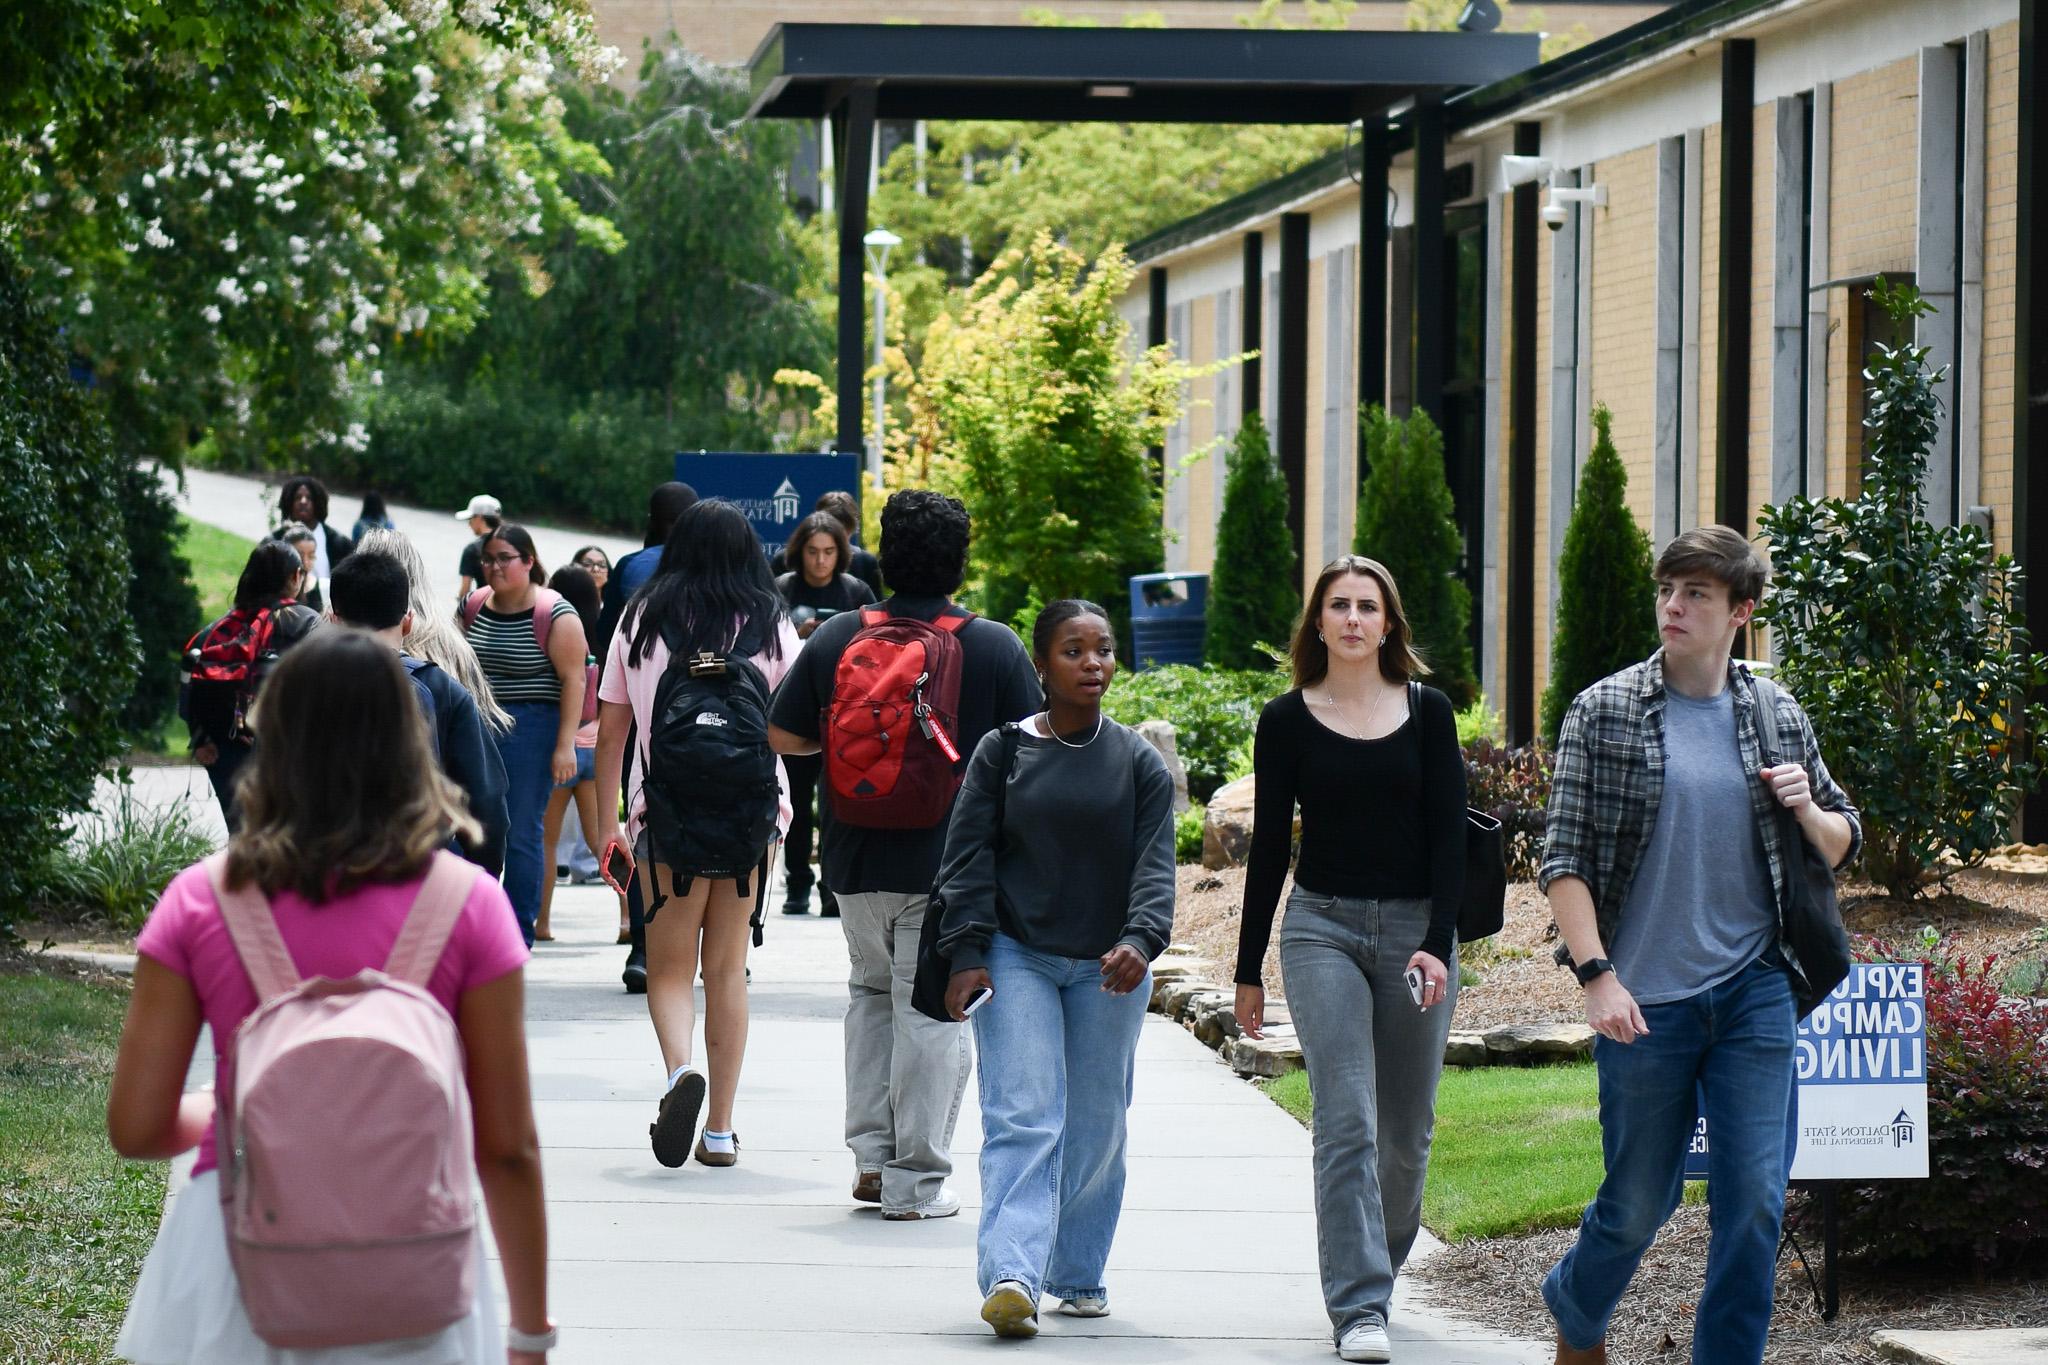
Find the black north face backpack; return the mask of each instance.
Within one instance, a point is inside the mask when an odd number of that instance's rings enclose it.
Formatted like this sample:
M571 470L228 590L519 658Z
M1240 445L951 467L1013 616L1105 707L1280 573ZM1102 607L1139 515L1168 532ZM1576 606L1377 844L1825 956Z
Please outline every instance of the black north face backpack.
M697 876L736 881L743 897L775 834L779 802L777 761L768 743L769 685L751 657L760 648L751 629L745 629L726 653L672 654L655 691L644 791L651 857L670 867L679 890L687 892ZM649 912L664 904L667 896L658 893Z

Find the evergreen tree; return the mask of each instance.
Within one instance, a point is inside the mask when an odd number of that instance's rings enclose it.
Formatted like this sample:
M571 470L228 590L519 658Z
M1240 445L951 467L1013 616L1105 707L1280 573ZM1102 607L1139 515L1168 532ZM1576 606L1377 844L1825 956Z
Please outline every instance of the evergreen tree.
M1601 678L1650 656L1659 646L1650 542L1626 507L1627 474L1611 439L1611 415L1603 403L1593 408L1594 445L1581 477L1558 568L1559 592L1548 683L1541 707L1541 733L1545 743L1554 745L1565 713L1578 693Z
M1205 657L1213 666L1246 669L1271 668L1273 660L1256 647L1262 643L1286 645L1300 607L1298 563L1287 521L1287 491L1258 413L1247 413L1229 451L1223 506L1218 526L1214 568L1210 589Z
M1461 711L1479 696L1469 642L1470 592L1457 573L1463 550L1452 494L1445 479L1442 435L1430 417L1419 409L1405 420L1392 417L1376 404L1363 412L1361 443L1370 469L1360 493L1354 551L1381 562L1394 577L1417 650L1433 671L1427 682L1443 690Z

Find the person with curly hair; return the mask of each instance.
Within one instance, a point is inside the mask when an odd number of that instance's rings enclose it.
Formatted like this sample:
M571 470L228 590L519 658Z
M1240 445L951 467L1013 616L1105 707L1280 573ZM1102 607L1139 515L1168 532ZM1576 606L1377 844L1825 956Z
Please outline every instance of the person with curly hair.
M853 1199L883 1205L883 1218L906 1221L955 1215L961 1202L946 1186L953 1128L969 1074L969 1047L963 1028L927 1018L909 1004L920 934L946 837L949 808L930 828L867 828L832 819L822 831L822 881L838 898L851 964L845 1030L847 1143L857 1163ZM956 779L983 736L1004 722L1020 720L1040 709L1041 693L1030 657L1015 633L1000 623L974 617L951 601L963 578L972 523L962 502L934 491L913 489L892 495L882 512L881 572L896 592L877 607L835 615L813 633L776 695L770 740L782 755L821 752L821 716L832 700L841 657L870 617L963 618L954 631L962 653L958 716L951 736L961 757L953 761Z
M315 537L315 554L312 570L313 580L324 589L334 567L354 551L354 541L325 523L330 508L328 492L320 481L308 475L296 475L287 479L281 491L278 505L281 522L297 523L311 529Z

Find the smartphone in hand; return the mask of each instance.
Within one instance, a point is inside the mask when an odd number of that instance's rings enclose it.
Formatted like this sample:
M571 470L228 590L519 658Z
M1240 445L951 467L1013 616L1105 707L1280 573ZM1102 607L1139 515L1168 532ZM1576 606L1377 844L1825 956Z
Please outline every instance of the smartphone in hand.
M977 988L964 1005L962 1011L963 1020L971 1015L991 998L993 994L992 988L985 986Z
M1411 966L1405 971L1404 976L1411 996L1418 1009L1426 1012L1427 1006L1423 1003L1427 980L1421 968Z
M614 843L609 847L601 875L621 895L627 894L627 889L634 872L633 862L623 845Z

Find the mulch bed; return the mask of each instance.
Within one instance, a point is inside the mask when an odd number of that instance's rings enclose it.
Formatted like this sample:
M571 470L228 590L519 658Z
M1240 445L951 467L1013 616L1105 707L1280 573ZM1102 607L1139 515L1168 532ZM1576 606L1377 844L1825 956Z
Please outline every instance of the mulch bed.
M1935 1330L2036 1326L2048 1323L2048 1267L2035 1266L2032 1274L1974 1283L1943 1273L1843 1264L1840 1314L1832 1325L1821 1322L1803 1269L1789 1250L1781 1260L1776 1311L1767 1358L1774 1365L1817 1365L1880 1360L1868 1339L1878 1329ZM1839 891L1851 934L1884 943L1903 956L1917 954L1924 929L1931 929L1966 956L1996 955L2005 964L2048 962L2048 879L1980 869L1954 875L1945 894L1908 902L1891 899L1870 883L1844 882ZM1532 883L1511 885L1503 934L1463 953L1481 981L1464 987L1456 1008L1456 1028L1474 1031L1505 1023L1578 1022L1583 1018L1577 984L1550 959L1554 943L1548 906ZM1555 1330L1537 1290L1543 1276L1573 1241L1575 1229L1455 1244L1413 1269L1451 1309L1472 1321L1520 1337L1549 1340ZM1677 1212L1647 1256L1617 1313L1608 1343L1614 1363L1688 1360L1694 1307L1702 1285L1708 1235L1707 1209L1692 1205ZM1218 964L1218 978L1229 978L1235 959L1245 869L1181 867L1175 939ZM1275 946L1263 966L1268 991L1285 994ZM1821 1252L1809 1248L1818 1277Z

